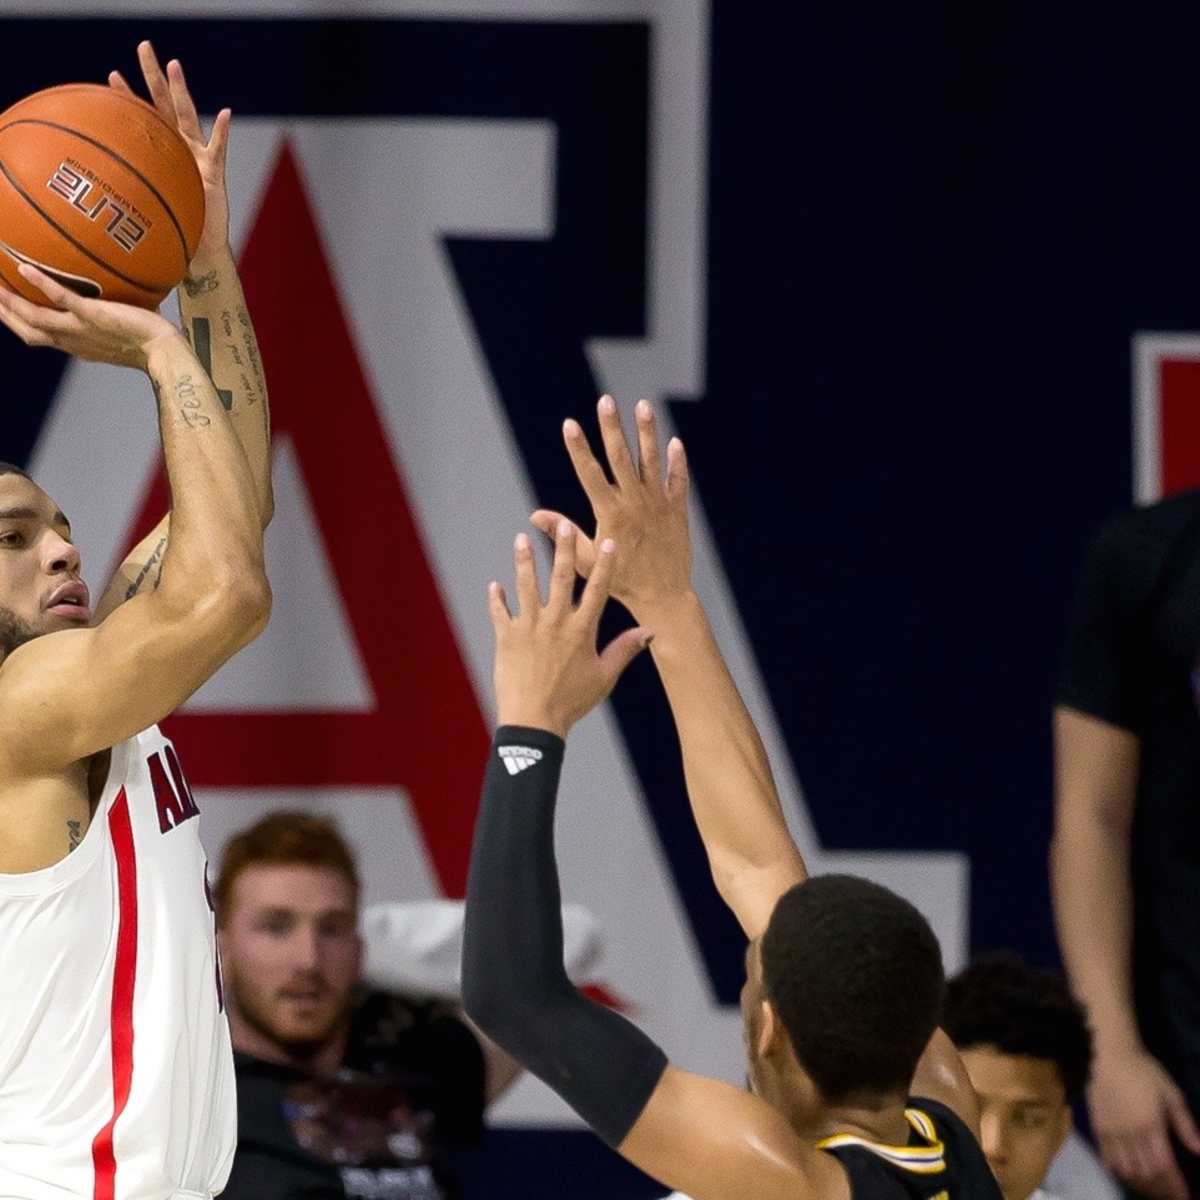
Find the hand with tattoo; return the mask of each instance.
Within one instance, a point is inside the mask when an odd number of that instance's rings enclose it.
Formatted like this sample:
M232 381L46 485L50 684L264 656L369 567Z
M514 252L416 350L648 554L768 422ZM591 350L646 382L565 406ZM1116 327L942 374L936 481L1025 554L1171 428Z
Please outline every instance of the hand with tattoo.
M209 261L227 250L229 238L229 210L225 173L231 111L223 108L215 119L210 137L206 139L180 63L172 58L164 72L150 41L142 41L137 48L138 58L152 102L161 117L179 133L193 154L203 183L206 207L204 226L199 244L183 285L193 296L215 284L215 274L210 274L206 266ZM109 76L109 85L132 96L133 91L120 73L114 70Z

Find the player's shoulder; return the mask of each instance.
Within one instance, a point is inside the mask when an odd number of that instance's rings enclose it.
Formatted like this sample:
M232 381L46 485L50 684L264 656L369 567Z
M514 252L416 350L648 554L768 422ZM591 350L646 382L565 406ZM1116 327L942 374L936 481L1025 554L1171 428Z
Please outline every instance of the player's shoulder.
M1001 1200L1001 1195L979 1140L967 1124L946 1104L927 1097L914 1096L909 1099L910 1111L928 1122L927 1137L940 1148L947 1168L961 1191L951 1193L984 1200Z
M1200 489L1192 489L1150 504L1124 509L1110 516L1100 524L1093 538L1093 546L1102 552L1115 553L1125 552L1132 553L1151 551L1159 548L1165 553L1177 539L1190 529L1200 524Z

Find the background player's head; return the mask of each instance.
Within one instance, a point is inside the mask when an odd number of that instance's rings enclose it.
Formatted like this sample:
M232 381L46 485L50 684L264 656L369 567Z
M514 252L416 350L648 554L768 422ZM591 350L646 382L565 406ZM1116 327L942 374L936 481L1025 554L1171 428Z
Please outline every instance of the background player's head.
M299 812L283 811L272 813L227 842L215 891L221 954L235 1042L250 1053L299 1060L311 1058L345 1029L361 967L361 943L358 931L359 880L354 855L331 819Z
M980 1101L982 1143L1006 1200L1024 1200L1038 1189L1072 1125L1071 1103L1081 1096L1087 1081L1091 1059L1091 1038L1084 1011L1071 995L1060 973L1030 969L1011 954L981 958L949 983L942 1025L958 1048Z
M813 878L792 888L778 900L764 937L749 949L742 1003L752 1087L770 1101L803 1123L830 1106L853 1104L876 1107L882 1102L906 1097L917 1063L936 1027L945 988L939 944L926 920L912 905L885 888L854 876L828 875Z
M72 543L69 522L47 494L20 468L0 461L0 658L21 644L43 634L88 623L91 616L86 589L81 585L79 553Z

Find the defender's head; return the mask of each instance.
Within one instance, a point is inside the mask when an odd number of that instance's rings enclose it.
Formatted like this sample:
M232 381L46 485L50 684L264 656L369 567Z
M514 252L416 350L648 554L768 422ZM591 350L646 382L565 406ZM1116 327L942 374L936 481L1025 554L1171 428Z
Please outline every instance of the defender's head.
M49 633L89 623L91 614L88 592L80 577L80 556L72 542L69 522L46 493L20 468L0 462L0 659L28 640Z
M1006 1200L1025 1200L1038 1189L1073 1124L1070 1104L1084 1093L1090 1067L1092 1047L1084 1010L1071 995L1061 973L1030 969L1013 955L997 955L978 960L949 983L942 1025L959 1050L980 1102L982 1144Z
M742 1002L752 1085L757 1092L791 1110L801 1120L812 1119L828 1107L851 1104L874 1109L906 1097L917 1063L936 1027L945 987L939 944L925 919L911 904L882 886L849 875L815 876L780 897L763 938L748 951L748 976Z
M264 1058L311 1059L345 1028L361 966L361 944L358 932L359 881L354 855L331 819L300 812L277 811L227 842L215 891L221 955L236 1047Z

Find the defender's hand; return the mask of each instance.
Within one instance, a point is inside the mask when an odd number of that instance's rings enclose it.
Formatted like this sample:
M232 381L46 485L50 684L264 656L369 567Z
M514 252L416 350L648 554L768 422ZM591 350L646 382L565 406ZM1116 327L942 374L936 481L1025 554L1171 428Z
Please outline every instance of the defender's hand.
M137 48L139 62L153 104L159 113L181 136L193 154L203 183L206 205L204 226L193 264L199 267L227 249L229 238L229 209L225 174L227 146L231 112L224 108L215 119L210 137L206 139L180 63L173 59L167 65L165 74L150 41L143 41ZM109 74L109 85L130 95L135 94L120 72L114 71ZM197 274L189 264L189 278Z
M599 422L606 455L614 482L610 484L600 463L595 458L578 423L569 419L564 425L564 438L573 466L590 503L597 528L593 539L575 527L577 571L586 578L596 562L596 542L610 537L622 545L621 559L612 582L612 594L643 621L655 605L677 598L690 590L691 553L687 519L688 473L685 452L678 437L668 443L666 472L664 480L653 411L646 399L638 402L636 413L639 464L634 463L613 399L604 395L598 404ZM564 518L557 512L537 510L530 520L549 536Z
M53 308L34 304L0 285L0 321L30 346L50 346L83 359L145 370L153 345L167 339L182 337L179 330L157 312L115 302L81 298L27 263L17 267L22 277L42 291Z
M565 737L568 728L610 694L623 670L648 641L647 631L637 627L620 634L599 654L596 648L598 623L608 594L615 563L615 546L606 538L598 548L591 574L578 606L572 602L576 569L575 542L571 525L564 521L558 530L548 600L542 603L530 539L524 534L517 536L514 555L518 603L517 615L510 614L502 587L496 582L489 585L489 608L496 640L494 679L499 723L541 728Z
M1158 1061L1145 1051L1118 1054L1098 1054L1087 1100L1104 1162L1117 1176L1140 1193L1163 1200L1189 1200L1189 1190L1177 1162L1169 1137L1170 1130L1191 1153L1200 1153L1200 1136L1183 1094Z

